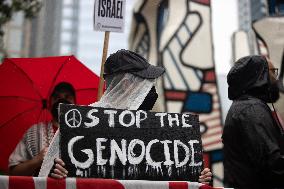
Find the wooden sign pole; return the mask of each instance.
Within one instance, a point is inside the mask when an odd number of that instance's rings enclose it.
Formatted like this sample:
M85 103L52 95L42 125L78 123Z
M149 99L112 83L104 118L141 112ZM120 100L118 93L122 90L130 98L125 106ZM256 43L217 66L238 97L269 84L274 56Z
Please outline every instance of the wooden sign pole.
M109 37L110 32L108 31L106 31L105 34L104 39L103 52L101 64L100 79L98 90L97 97L97 101L99 101L103 93L104 77L103 79L104 69L104 64L106 60L107 56L108 49Z

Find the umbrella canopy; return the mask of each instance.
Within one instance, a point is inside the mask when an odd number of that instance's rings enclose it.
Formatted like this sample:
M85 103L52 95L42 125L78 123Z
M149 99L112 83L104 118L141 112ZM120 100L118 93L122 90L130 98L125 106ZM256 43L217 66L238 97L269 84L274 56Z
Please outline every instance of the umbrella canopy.
M1 85L0 97L0 170L7 170L8 158L21 138L28 128L37 123L50 121L52 118L48 110L49 98L55 86L61 82L67 82L73 85L76 91L76 98L77 104L86 105L96 101L99 77L96 75L73 56L63 56L59 57L33 58L6 58L0 68L0 87Z

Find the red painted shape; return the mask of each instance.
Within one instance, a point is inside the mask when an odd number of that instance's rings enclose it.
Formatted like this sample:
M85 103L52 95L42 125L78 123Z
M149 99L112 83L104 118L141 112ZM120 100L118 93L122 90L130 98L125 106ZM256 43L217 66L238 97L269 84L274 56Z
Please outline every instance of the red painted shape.
M186 97L186 92L178 91L166 91L165 94L166 99L169 100L175 100L184 101Z
M214 70L212 70L204 72L204 78L205 82L215 82L216 80L215 74Z
M194 2L200 3L206 5L210 5L210 0L191 0Z

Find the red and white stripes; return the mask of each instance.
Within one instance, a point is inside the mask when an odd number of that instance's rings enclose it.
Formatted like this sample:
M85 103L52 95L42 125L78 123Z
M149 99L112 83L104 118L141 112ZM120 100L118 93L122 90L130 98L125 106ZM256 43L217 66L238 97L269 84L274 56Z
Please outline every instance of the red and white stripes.
M69 178L60 180L42 177L13 176L0 176L0 189L214 189L212 187L195 182L177 181L156 181L134 180L122 180L104 179L86 178L88 179L78 178Z

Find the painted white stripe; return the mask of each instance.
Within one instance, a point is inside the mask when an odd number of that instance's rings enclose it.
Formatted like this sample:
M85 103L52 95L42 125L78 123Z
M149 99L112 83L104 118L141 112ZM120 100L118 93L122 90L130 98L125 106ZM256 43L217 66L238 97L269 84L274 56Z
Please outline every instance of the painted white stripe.
M214 84L203 84L202 89L204 91L210 90L210 89L215 87L216 89L216 85Z
M66 189L76 189L76 178L66 178Z
M35 186L35 189L46 189L47 185L46 181L47 177L33 177L34 182Z
M171 110L171 113L179 113L183 106L183 102L181 101L168 101L167 104L167 108Z
M0 189L8 189L9 185L9 177L7 176L0 176Z
M220 103L213 103L213 109L219 109L220 107Z
M158 181L160 182L154 181L137 180L119 180L120 183L123 184L125 189L165 189L169 188L169 185L167 181Z
M186 87L179 72L174 64L168 51L165 51L163 55L165 61L164 62L164 66L169 76L174 76L174 78L171 77L174 89L186 90Z
M216 94L217 91L216 87L210 87L212 88L207 88L207 89L203 91L206 92L213 94Z
M204 146L209 144L212 145L216 145L211 143L218 142L219 141L220 143L221 137L223 135L214 135L211 137L202 137L202 143Z
M204 147L209 147L213 145L220 144L221 142L221 136L217 136L216 138L211 137L209 138L202 138L202 143Z
M216 143L218 144L213 144L206 147L204 147L205 152L206 151L210 151L218 149L222 149L223 145L222 143Z
M218 137L203 138L202 139L202 143L204 146L208 147L212 145L220 144L221 142L221 136L216 136ZM218 142L219 143L217 143L214 142ZM205 146L207 145L209 145L209 146ZM214 144L212 143L216 143L215 144Z
M183 27L179 27L181 28L179 29L177 34L179 38L181 41L182 45L184 45L187 41L190 36L185 27L186 26L181 26ZM185 36L188 36L188 38L183 37Z
M211 129L212 126L221 125L220 119L218 118L211 120L207 122L206 121L206 125L208 126L208 129ZM218 127L218 128L222 128L220 127L222 126Z
M171 89L172 88L170 83L168 77L164 76L163 79L164 77L164 87L167 89Z
M188 189L199 189L199 187L203 184L196 182L191 182L189 183L188 184Z
M202 136L202 141L203 145L207 145L206 144L214 142L220 140L222 135L221 134L218 134L214 135L210 137L205 137L203 138Z
M212 104L220 104L220 102L219 98L217 94L213 94L215 95L212 95Z
M201 82L200 80L197 76L194 70L186 67L181 63L180 58L180 52L181 50L179 45L177 40L173 40L170 45L169 48L175 58L175 59L177 62L177 69L179 68L180 71L179 74L182 75L185 80L185 81L192 91L193 90L199 90L200 86L201 86ZM175 81L176 76L175 74L173 80ZM184 85L185 85L184 80L182 80ZM174 64L173 62L170 63ZM179 48L180 50L178 50Z

